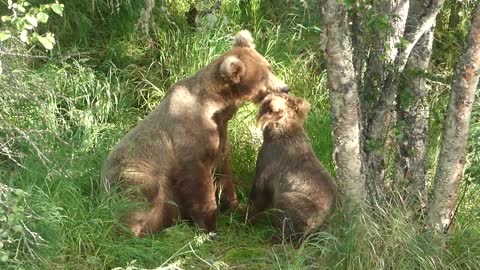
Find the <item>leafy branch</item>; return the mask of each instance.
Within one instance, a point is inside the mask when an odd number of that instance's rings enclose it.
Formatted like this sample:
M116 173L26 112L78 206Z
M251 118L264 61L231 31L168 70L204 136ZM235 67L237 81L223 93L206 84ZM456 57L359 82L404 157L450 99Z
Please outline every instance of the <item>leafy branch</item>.
M28 1L20 0L18 1L8 0L8 9L11 10L11 15L0 16L0 20L7 25L8 29L0 31L0 42L3 42L15 36L22 42L26 44L39 43L46 49L49 50L53 49L55 42L54 34L47 32L44 35L37 33L37 29L40 24L46 24L50 18L48 14L52 11L56 14L63 16L64 5L57 2L50 4L44 4L37 7L32 6Z

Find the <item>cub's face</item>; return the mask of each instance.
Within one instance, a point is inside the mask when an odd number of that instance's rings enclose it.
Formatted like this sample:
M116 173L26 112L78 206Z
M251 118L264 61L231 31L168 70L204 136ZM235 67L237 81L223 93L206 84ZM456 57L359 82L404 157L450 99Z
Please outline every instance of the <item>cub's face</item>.
M276 76L273 72L271 66L265 58L255 50L251 33L243 29L236 35L233 49L222 57L219 69L220 74L227 84L234 86L232 91L237 91L236 95L239 95L243 99L258 103L267 95L271 93L288 93L289 89L288 85Z
M257 123L264 129L268 126L283 127L283 129L293 126L303 126L304 123L310 108L310 104L305 100L301 98L287 95L285 94L273 93L265 97L261 103L257 119Z

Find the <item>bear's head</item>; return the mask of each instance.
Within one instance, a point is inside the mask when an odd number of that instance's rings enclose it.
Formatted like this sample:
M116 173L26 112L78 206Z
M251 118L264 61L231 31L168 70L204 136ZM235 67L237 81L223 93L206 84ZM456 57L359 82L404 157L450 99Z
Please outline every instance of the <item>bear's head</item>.
M257 118L258 125L264 130L268 128L280 131L286 131L297 128L302 128L309 112L310 108L310 104L305 100L301 98L279 93L274 93L266 96L261 103Z
M228 87L228 91L233 91L232 95L239 97L243 100L247 100L258 103L269 93L281 92L288 93L289 89L288 85L277 77L273 72L271 66L265 58L255 50L255 46L253 42L253 38L250 32L246 30L242 30L236 34L234 41L233 49L220 57L219 62L219 73L224 82Z

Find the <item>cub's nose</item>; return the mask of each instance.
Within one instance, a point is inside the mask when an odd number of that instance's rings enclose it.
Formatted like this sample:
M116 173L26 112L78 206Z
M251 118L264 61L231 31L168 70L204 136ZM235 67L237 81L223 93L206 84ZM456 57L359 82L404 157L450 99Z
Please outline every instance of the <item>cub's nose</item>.
M280 91L284 93L288 94L290 90L288 86L284 86L280 88Z

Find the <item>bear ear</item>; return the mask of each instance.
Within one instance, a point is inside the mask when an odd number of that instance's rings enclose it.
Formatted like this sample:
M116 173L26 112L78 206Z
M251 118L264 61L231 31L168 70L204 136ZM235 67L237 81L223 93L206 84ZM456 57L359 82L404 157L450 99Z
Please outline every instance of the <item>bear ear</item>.
M257 120L261 115L272 112L271 104L272 100L272 95L267 95L261 102L259 107L259 111L257 116Z
M293 107L295 111L300 117L300 118L305 119L307 116L311 106L309 102L302 98L294 97L293 98Z
M254 43L253 42L253 38L251 34L248 30L241 30L235 35L234 44L235 47L248 47L254 49L255 47Z
M240 82L242 77L245 75L245 65L238 57L232 56L227 56L220 65L220 73L222 77L236 84Z
M271 106L272 100L272 95L267 95L262 101L259 107L259 110L257 116L257 127L259 127L263 130L265 127L271 121L272 117L272 110Z

